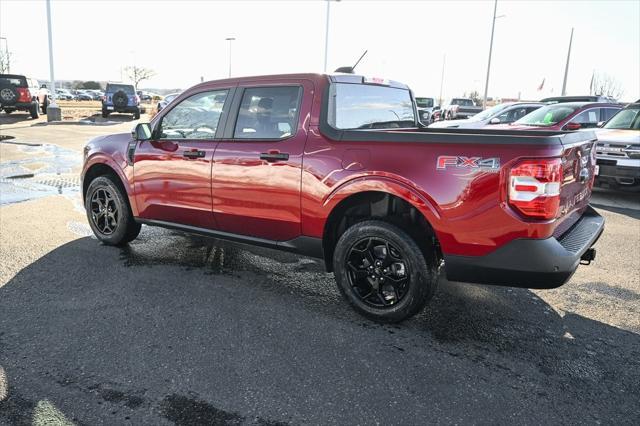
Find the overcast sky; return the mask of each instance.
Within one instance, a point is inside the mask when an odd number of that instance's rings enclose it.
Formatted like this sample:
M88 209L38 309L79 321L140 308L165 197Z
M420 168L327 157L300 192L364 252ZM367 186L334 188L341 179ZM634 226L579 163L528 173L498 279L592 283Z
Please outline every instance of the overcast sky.
M198 82L227 77L229 46L226 37L234 37L232 65L233 76L296 72L319 72L323 70L326 2L318 0L284 1L90 1L52 0L52 20L56 78L86 80L120 80L122 67L133 63L154 69L158 75L141 87L186 88ZM560 93L571 27L575 28L568 83L568 94L587 94L593 70L609 74L620 81L625 91L624 100L640 99L640 0L515 1L499 0L496 26L489 96L534 98ZM417 95L439 97L443 57L446 53L443 97L457 96L474 89L483 93L494 1L370 1L344 0L331 3L329 69L352 64L366 48L369 52L357 69L359 73L399 80L410 85ZM12 57L12 72L29 74L39 79L49 79L45 0L0 0L0 35L7 38ZM544 91L536 91L544 78Z

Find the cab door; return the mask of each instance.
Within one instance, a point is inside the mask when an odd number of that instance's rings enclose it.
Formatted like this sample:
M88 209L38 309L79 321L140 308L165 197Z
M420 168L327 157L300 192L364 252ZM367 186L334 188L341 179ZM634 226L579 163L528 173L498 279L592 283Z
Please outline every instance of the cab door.
M217 225L221 231L276 241L290 240L301 235L301 178L303 153L307 135L313 95L313 84L306 80L289 80L285 83L264 81L238 87L223 138L218 145L214 155L212 179L213 205Z
M202 91L187 97L168 109L154 128L152 140L138 142L133 159L135 195L140 218L150 220L187 225L203 228L215 229L215 222L212 211L211 182L211 168L214 152L222 133L221 123L224 123L226 111L231 101L233 88Z

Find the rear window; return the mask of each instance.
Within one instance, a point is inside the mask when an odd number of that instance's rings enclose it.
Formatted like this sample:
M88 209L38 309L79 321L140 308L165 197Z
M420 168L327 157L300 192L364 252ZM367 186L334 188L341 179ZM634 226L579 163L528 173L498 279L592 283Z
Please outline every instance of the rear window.
M422 108L430 108L434 106L434 99L432 98L416 98L416 103L417 107Z
M128 94L132 95L135 94L133 85L119 84L109 84L107 87L107 91L111 93L115 93L119 91L123 91Z
M382 86L359 84L335 83L330 86L328 113L328 124L337 129L385 129L411 127L415 126L415 118L412 100L409 90Z
M453 98L451 103L452 105L469 106L474 106L473 102L471 99L455 98Z
M527 115L514 123L517 125L522 125L544 127L552 126L563 120L578 109L579 109L579 106L572 106L565 104L555 104L543 107Z
M25 77L15 76L0 76L0 86L4 86L4 87L8 86L21 87L27 87L27 82Z

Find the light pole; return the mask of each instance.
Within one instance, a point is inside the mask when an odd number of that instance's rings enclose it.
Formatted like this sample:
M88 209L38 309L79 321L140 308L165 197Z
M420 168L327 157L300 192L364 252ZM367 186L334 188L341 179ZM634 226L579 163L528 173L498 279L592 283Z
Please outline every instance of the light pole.
M326 1L327 6L326 9L326 16L325 37L325 41L324 64L324 69L323 67L324 72L327 72L328 58L329 35L330 21L330 7L331 1L335 1L337 2L341 0L327 0Z
M495 23L496 19L506 16L504 15L496 16L497 6L497 0L494 0L494 10L492 24L491 36L490 41L490 45L488 61L486 77L485 87L483 99L483 109L485 109L487 100L490 71L492 54L492 50L494 35Z
M229 71L228 76L231 77L232 65L232 42L237 39L233 38L235 37L229 37L224 40L229 41Z
M441 78L440 91L439 98L438 103L439 101L439 105L442 109L442 103L443 99L442 98L443 88L444 74L445 70L446 54L444 54L443 57L442 69Z
M561 96L565 96L566 94L566 87L569 68L570 57L572 44L572 40L574 32L574 28L572 28L571 31L570 40L568 50L566 63L561 94Z
M50 92L52 101L47 107L47 121L61 121L61 112L56 102L56 94L54 72L53 51L52 36L51 15L50 0L46 0L47 21L48 31L49 64L50 72Z
M5 42L5 50L7 65L7 73L10 73L10 55L8 47L8 41L6 37L0 37L0 40L4 40Z

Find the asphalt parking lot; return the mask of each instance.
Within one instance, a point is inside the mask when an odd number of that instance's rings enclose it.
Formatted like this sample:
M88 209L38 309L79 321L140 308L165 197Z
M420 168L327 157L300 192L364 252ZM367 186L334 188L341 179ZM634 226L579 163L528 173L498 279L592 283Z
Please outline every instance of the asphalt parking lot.
M592 266L581 266L570 282L558 289L544 291L463 284L441 280L437 295L420 315L399 325L378 325L360 317L342 300L332 278L316 260L145 227L139 238L125 248L104 247L91 236L77 188L82 144L94 135L130 130L134 122L118 117L107 123L46 125L44 119L0 121L0 381L0 424L297 424L550 424L554 423L639 424L640 415L640 196L599 190L591 201L608 222L605 233L596 246L599 255Z

